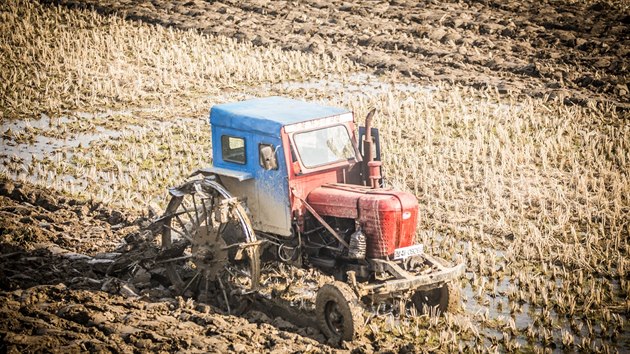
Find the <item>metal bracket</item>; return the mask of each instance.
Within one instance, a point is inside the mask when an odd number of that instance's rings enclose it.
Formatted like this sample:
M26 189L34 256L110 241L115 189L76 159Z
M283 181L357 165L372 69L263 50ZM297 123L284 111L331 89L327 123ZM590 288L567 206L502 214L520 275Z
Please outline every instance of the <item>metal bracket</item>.
M266 240L260 240L256 241L247 243L240 243L222 247L222 250L226 250L234 248L238 248L237 249L234 259L237 260L242 260L243 258L243 250L245 250L249 248L257 248L262 244L266 242Z
M439 270L442 271L447 269L444 265L435 258L434 257L427 254L424 254L423 257Z
M294 196L303 203L307 210L326 228L342 245L349 249L349 244L330 226L304 199L298 196L294 188L291 188L291 191Z
M370 262L373 268L378 271L382 272L386 271L398 279L413 279L414 277L413 275L403 269L397 264L391 261L376 259L369 259L368 262Z
M382 283L372 284L368 284L360 286L362 293L371 294L378 296L386 296L389 294L402 291L417 289L421 289L430 286L435 287L458 278L464 272L465 264L461 263L453 267L447 268L427 274L417 275L411 275L411 277L407 277L396 279L386 281ZM382 265L385 261L381 261Z

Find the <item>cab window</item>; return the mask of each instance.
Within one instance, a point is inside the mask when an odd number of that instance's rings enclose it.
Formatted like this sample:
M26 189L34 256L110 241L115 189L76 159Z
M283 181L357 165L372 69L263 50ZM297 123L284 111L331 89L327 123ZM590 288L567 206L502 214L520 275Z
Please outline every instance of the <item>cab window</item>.
M351 138L346 128L343 124L294 134L294 140L297 151L304 167L310 168L347 160L352 158L356 159L355 153Z
M224 161L232 162L239 164L246 164L245 144L245 140L243 138L226 135L221 136L222 153L222 157Z

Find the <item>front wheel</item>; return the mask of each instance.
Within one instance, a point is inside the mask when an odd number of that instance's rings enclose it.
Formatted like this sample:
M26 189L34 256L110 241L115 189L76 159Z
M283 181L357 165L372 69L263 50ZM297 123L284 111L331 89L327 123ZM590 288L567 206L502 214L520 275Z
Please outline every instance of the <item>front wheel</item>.
M363 310L356 295L348 285L338 281L322 286L319 290L316 297L316 315L319 326L324 335L331 341L337 343L342 340L351 341L360 334L363 326Z
M430 314L437 310L438 314L443 314L446 312L455 312L459 309L460 301L460 293L458 288L449 282L437 288L426 291L418 291L414 293L411 299L416 309L423 314Z

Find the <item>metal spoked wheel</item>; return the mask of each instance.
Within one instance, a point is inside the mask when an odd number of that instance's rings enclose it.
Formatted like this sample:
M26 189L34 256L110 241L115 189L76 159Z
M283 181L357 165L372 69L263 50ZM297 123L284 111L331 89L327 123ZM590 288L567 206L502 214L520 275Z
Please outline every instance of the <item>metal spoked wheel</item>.
M319 289L316 298L316 314L318 323L323 334L331 341L337 343L342 340L349 341L353 340L361 332L363 325L363 310L355 294L347 284L337 281L323 286Z
M187 182L169 191L172 197L164 214L161 218L161 251L157 261L164 264L168 277L176 293L183 296L196 298L205 303L210 299L218 299L223 308L230 312L235 308L235 300L241 296L258 288L260 275L260 262L258 243L245 209L221 184L211 178L206 178Z

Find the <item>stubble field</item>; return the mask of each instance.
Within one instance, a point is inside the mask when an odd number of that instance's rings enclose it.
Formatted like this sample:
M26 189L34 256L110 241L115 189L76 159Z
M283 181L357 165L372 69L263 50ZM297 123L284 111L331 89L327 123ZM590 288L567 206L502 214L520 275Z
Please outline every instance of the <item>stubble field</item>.
M95 12L83 3L66 1L56 4L10 1L0 5L0 114L2 135L0 205L1 343L7 350L143 350L319 352L352 349L363 351L584 351L621 352L629 350L630 135L628 107L628 7L622 3L559 3L537 18L531 15L537 5L526 3L527 11L480 3L410 5L404 2L367 8L362 4L308 2L294 16L285 2L250 5L191 2L184 4L101 3ZM142 227L165 207L166 188L180 184L192 170L211 164L208 110L213 104L269 95L280 95L349 107L360 121L372 106L377 109L376 124L382 134L385 175L390 185L413 192L421 202L418 240L432 254L448 259L463 255L468 270L459 283L464 293L462 311L440 317L395 318L385 313L371 314L364 336L339 348L329 346L317 329L257 310L240 317L224 315L214 306L171 296L142 241ZM267 286L289 289L291 284L269 276ZM282 269L291 276L304 277L303 270ZM136 262L117 258L121 254L137 255Z

